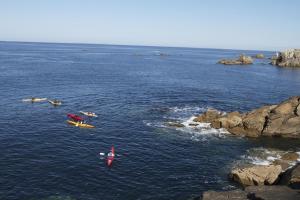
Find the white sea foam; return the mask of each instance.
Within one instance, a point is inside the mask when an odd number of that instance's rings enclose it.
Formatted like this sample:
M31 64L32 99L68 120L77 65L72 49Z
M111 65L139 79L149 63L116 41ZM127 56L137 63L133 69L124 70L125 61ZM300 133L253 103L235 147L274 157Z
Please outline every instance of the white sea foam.
M176 106L168 109L168 113L167 111L162 117L164 120L160 122L144 122L147 126L151 126L159 128L163 128L172 129L182 132L188 133L191 134L191 139L195 140L196 141L207 141L207 139L203 140L203 136L225 137L228 133L225 129L215 129L210 126L210 123L202 123L196 122L193 120L197 117L196 116L206 111L208 108L201 107L195 106L184 106L180 107ZM182 127L168 125L168 123L172 124L173 123L177 123L183 125Z
M186 106L180 107L174 106L176 107L171 107L170 110L175 113L196 113L203 112L207 110L207 108L200 107L194 106Z
M275 160L280 160L282 156L286 153L291 152L289 151L285 151L276 149L256 148L252 148L247 151L246 155L241 156L241 160L237 162L239 163L237 164L244 164L263 165L268 165L272 164ZM297 163L293 161L286 161L290 166L291 167L295 165ZM299 154L300 156L300 152L296 152ZM297 160L300 161L300 159Z

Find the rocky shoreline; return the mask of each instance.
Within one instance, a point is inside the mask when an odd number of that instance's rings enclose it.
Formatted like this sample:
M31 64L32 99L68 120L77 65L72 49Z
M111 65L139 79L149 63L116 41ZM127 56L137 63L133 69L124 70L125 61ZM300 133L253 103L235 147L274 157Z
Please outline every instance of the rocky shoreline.
M270 57L271 61L270 64L281 67L289 67L296 68L300 67L300 49L290 49L278 53L271 58ZM246 65L253 64L253 59L251 58L260 59L265 59L264 55L260 53L261 54L255 54L257 55L251 57L246 55L242 54L236 59L223 59L218 62L219 64L230 65Z
M288 99L276 105L269 105L258 108L246 113L240 113L237 111L228 113L224 113L213 109L210 109L203 114L198 116L194 120L194 122L205 123L210 123L211 127L217 129L223 128L233 135L242 136L253 137L268 136L279 137L300 138L300 96L296 96Z
M288 152L274 159L268 164L251 164L240 166L234 166L228 175L231 180L239 184L243 188L230 191L206 191L197 199L208 200L228 200L232 199L243 200L249 199L254 200L300 200L300 152ZM242 136L254 138L259 137L279 137L300 139L300 96L295 96L275 105L266 105L248 112L242 113L236 111L228 113L213 109L209 109L202 114L195 117L188 125L175 122L167 124L178 129L186 126L196 128L204 123L215 129L225 129L233 136ZM300 49L292 49L278 53L271 58L271 64L276 66L296 68L300 67ZM264 54L258 54L251 57L242 54L238 59L222 59L217 63L227 65L246 65L253 64L253 59L265 59Z

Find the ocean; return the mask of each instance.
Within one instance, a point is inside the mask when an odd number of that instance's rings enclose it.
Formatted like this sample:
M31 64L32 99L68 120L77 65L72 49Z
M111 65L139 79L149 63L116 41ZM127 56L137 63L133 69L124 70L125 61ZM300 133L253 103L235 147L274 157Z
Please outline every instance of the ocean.
M198 130L187 127L180 128L170 127L165 123L172 121L187 123L194 116L212 108L227 112L234 111L246 112L263 105L278 103L293 95L299 95L300 85L300 71L271 66L268 59L256 60L253 66L227 66L216 64L219 59L236 57L240 54L255 55L259 51L131 46L84 44L67 44L0 42L0 108L0 199L11 200L15 199L30 200L44 199L109 200L119 199L138 200L184 200L199 196L205 190L226 190L239 187L229 180L227 175L230 169L238 160L242 160L250 149L299 150L300 142L296 140L273 138L265 138L253 139L229 136L226 132L205 127ZM97 128L91 129L84 129L66 124L68 113L79 114L79 111L91 111L98 114L98 118L86 119ZM21 100L32 97L59 99L64 103L56 108L47 102L29 103ZM116 157L111 168L107 167L105 159L98 154L109 151L112 145L116 149ZM275 52L262 52L269 58Z

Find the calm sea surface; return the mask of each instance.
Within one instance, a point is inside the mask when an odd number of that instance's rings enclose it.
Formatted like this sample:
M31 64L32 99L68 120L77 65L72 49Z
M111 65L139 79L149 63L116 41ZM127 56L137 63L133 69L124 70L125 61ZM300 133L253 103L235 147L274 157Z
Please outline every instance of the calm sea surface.
M71 199L94 200L134 199L147 200L173 199L184 200L199 195L206 190L227 190L236 187L227 177L228 170L248 149L256 147L268 147L286 150L300 147L299 141L275 139L252 139L229 137L215 130L198 131L170 128L163 124L169 121L184 122L194 115L204 112L208 108L214 108L224 111L247 111L265 104L277 103L292 95L299 95L300 87L300 70L283 69L268 65L269 60L256 60L253 66L226 66L215 64L220 58L237 57L241 52L252 56L259 52L250 51L122 46L69 44L17 43L1 41L0 46L0 191L0 199ZM100 117L88 121L97 127L93 129L82 129L68 125L66 121L66 113L77 113L82 110L96 112ZM30 96L62 99L63 105L55 108L47 102L37 103L26 103L21 100ZM108 152L113 144L117 155L112 168L107 167L104 159L99 156L99 152ZM268 58L274 52L263 52Z

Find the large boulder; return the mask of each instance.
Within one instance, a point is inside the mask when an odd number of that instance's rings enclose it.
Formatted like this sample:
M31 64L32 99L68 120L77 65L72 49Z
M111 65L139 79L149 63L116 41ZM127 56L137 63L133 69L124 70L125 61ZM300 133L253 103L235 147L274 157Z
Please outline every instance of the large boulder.
M282 160L293 161L297 161L299 158L299 154L295 152L290 152L286 153L283 155L281 157Z
M240 113L238 112L232 112L220 117L216 119L211 122L211 126L214 128L224 128L229 129L237 126L241 124L242 122L242 117Z
M275 65L282 67L300 67L300 49L291 49L279 53L277 56L272 59L272 64Z
M240 55L238 59L223 59L218 62L219 64L230 65L246 65L253 64L253 60L250 56L246 56L242 54L243 55Z
M222 114L218 111L214 109L208 109L206 112L201 115L200 115L193 120L195 122L206 123L210 123L214 120L222 116Z
M295 96L281 103L273 109L271 111L269 115L267 116L264 131L263 129L262 135L267 136L271 136L292 137L300 137L300 118L298 115L298 109L300 102L300 98L299 96Z
M265 124L266 118L269 114L271 110L276 106L273 105L271 106L264 106L258 109L256 109L246 114L244 118L243 119L243 125L247 136L253 137L257 137L260 136L262 131L263 131Z
M235 181L239 183L244 186L259 185L271 185L275 183L277 181L282 169L280 165L277 165L261 166L258 165L256 166L241 168L237 168L232 170L230 174L230 177Z

